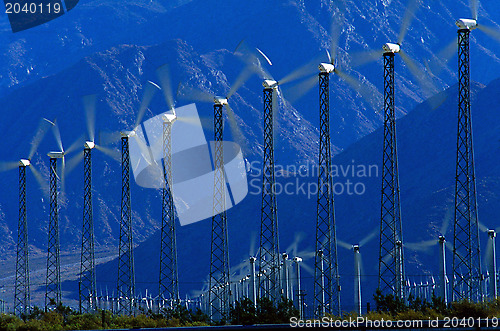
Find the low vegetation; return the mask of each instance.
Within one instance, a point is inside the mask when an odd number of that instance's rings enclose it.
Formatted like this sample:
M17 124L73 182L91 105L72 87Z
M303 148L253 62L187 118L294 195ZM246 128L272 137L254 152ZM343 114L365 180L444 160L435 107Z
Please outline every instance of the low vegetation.
M0 330L25 330L29 331L118 329L157 328L191 326L206 326L210 325L209 317L198 309L194 311L186 309L182 304L170 310L163 310L159 315L149 311L145 311L135 316L123 316L115 315L108 311L98 311L93 314L79 314L70 308L63 305L60 305L47 312L35 307L30 314L21 318L8 314L0 314ZM373 295L377 308L363 316L370 320L417 320L440 319L447 317L467 317L482 318L500 316L500 298L482 303L472 303L467 301L453 302L447 306L441 298L433 296L429 302L419 298L411 297L405 302L391 295L385 295L378 291ZM234 324L241 325L290 323L290 318L299 316L299 311L293 306L293 302L282 298L276 307L268 298L260 298L255 306L249 298L244 298L231 307L228 321L221 321L216 324ZM334 319L347 319L357 317L356 313L346 313L341 317L330 316Z

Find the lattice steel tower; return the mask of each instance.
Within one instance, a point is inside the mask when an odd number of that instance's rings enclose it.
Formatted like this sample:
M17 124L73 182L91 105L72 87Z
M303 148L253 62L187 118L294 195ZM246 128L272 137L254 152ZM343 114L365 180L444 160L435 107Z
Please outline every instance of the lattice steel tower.
M402 228L398 166L395 107L394 64L395 54L400 51L400 45L388 43L383 46L384 55L384 130L382 176L381 203L380 241L379 252L379 289L385 294L390 294L400 298L404 298L404 262L402 244Z
M331 174L331 162L330 125L329 86L330 73L334 72L334 68L333 64L323 63L319 65L320 72L319 77L320 132L319 151L318 174L318 188L317 205L315 263L314 284L314 307L316 316L322 316L326 313L340 316L340 285L338 267L336 235L334 211L333 182Z
M133 246L131 207L130 182L129 138L135 134L133 131L129 133L122 133L121 143L122 157L121 163L122 167L122 182L121 205L121 219L120 226L119 249L118 272L117 290L119 302L118 313L124 315L129 315L134 313L135 279L134 267Z
M30 305L30 292L29 269L29 257L28 234L27 222L26 201L26 169L30 164L30 160L22 159L19 163L19 209L18 232L16 271L15 291L14 304L14 311L17 316L26 315L29 313Z
M92 141L87 141L84 146L84 193L83 216L82 235L81 258L79 286L79 306L80 312L89 313L93 312L96 308L96 303L95 301L97 296L96 289L95 260L94 251L94 226L93 217L92 194L92 149L96 146Z
M455 186L455 201L453 257L453 300L458 301L464 299L477 302L482 300L481 277L482 279L477 209L475 175L470 104L469 35L471 30L477 27L476 20L459 19L456 23L458 27L458 59L459 81L458 116L457 137L457 152Z
M277 90L278 82L271 80L264 80L263 84L264 116L264 142L263 165L261 220L260 242L259 267L261 275L259 287L260 289L260 297L264 297L269 298L275 304L280 298L280 290L279 286L280 282L279 262L279 243L277 205L275 190L274 140L274 108L273 95Z
M160 261L159 290L160 299L169 301L171 307L179 301L179 290L178 279L177 256L176 233L175 210L172 192L172 143L171 138L172 126L176 119L175 111L173 114L163 114L163 170L165 187L162 190L162 217L161 238Z
M64 158L64 153L60 152L52 152L48 154L50 158L50 209L48 235L48 246L47 267L46 282L45 305L45 309L52 305L57 305L61 303L60 263L59 223L58 214L58 191L57 160Z
M227 99L221 98L214 98L214 118L215 146L213 154L214 156L214 186L213 209L211 239L211 250L210 269L209 292L210 316L211 320L227 320L229 311L229 295L230 291L229 276L230 276L229 269L228 242L226 206L226 182L224 168L223 145L223 118L222 114L223 106L227 104Z

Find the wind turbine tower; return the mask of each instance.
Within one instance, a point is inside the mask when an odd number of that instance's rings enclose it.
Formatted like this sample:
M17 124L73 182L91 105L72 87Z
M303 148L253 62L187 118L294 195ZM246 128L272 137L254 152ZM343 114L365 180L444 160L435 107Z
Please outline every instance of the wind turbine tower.
M215 134L214 167L214 187L213 206L211 250L209 292L210 314L211 320L227 320L229 311L229 297L230 288L229 284L230 276L229 268L228 245L227 220L226 209L226 182L224 169L223 146L223 118L222 116L223 106L228 104L227 99L215 97L214 100L214 130Z
M96 288L95 262L94 249L94 226L93 217L92 194L92 150L95 146L93 141L86 141L84 147L84 194L83 217L82 237L81 258L79 288L79 304L80 312L91 313L96 309L96 305L95 298L97 297Z
M400 52L400 44L387 43L383 46L384 70L384 131L382 177L381 217L380 230L379 263L379 288L383 293L395 295L395 297L404 298L404 261L402 248L397 245L402 243L402 229L398 167L396 131L395 104L394 63L395 55Z
M45 305L45 310L47 310L48 306L55 304L56 306L61 303L60 263L59 223L58 214L58 190L57 159L64 159L64 152L50 152L48 155L50 159L50 209L48 235L48 246L47 267L46 282Z
M176 231L175 216L175 210L172 192L172 141L171 139L172 127L177 118L175 112L172 107L172 114L163 114L163 169L165 186L162 190L162 216L161 239L160 262L159 294L161 300L169 300L171 309L174 304L180 301L179 293L177 259Z
M331 173L331 160L330 123L330 114L329 85L330 73L334 72L335 68L333 64L329 63L321 63L319 66L319 94L320 116L320 138L319 147L318 180L317 212L316 227L315 271L314 276L314 305L316 314L322 316L326 313L340 315L340 288L338 268L336 235L334 211L333 183Z
M455 186L455 200L453 266L453 300L458 301L465 299L476 302L481 301L482 297L481 276L481 265L478 222L477 213L477 204L473 150L470 99L470 80L469 41L470 31L477 27L477 21L473 19L460 19L455 22L458 27L458 59L459 81L458 116L457 137L457 152Z
M129 137L135 136L135 131L122 133L121 142L122 158L121 162L122 170L121 216L119 246L118 274L117 291L119 300L118 314L132 315L134 307L135 284L132 227L131 210L130 177Z
M30 166L30 161L25 159L19 160L19 210L18 233L17 256L14 308L16 316L26 315L29 313L30 301L29 262L28 236L27 223L26 200L26 167Z
M260 278L260 297L266 297L276 304L280 296L279 286L280 282L279 271L279 248L278 225L277 204L275 192L275 175L274 152L274 116L273 95L277 92L278 82L268 79L263 81L264 119L264 142L262 192L261 221L260 243L259 270L262 275Z

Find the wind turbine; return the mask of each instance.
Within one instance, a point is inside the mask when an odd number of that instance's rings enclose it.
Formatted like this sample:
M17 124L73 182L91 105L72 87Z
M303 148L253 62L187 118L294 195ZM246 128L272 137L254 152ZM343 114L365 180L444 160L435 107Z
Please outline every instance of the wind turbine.
M78 140L66 151L64 150L59 129L54 121L52 128L57 143L60 150L47 153L50 160L50 186L50 209L48 229L47 270L46 276L45 311L50 305L58 306L61 302L60 254L59 229L58 186L59 179L61 179L61 188L64 189L65 165L65 158L68 153L75 148ZM59 178L57 170L57 161L61 159L62 167Z
M459 86L456 165L455 188L455 201L453 271L454 278L453 285L453 300L460 300L465 299L477 302L481 301L483 296L481 282L482 277L479 232L479 224L477 216L477 200L471 118L470 89L470 49L469 42L470 32L477 28L481 28L477 21L478 17L478 0L471 0L470 5L472 19L460 18L455 22L458 28L458 58ZM495 35L494 29L484 28L484 32Z
M163 174L164 186L162 189L162 218L161 237L160 260L159 291L160 298L170 300L171 309L175 303L180 301L179 291L176 227L175 209L172 191L173 182L172 173L172 129L177 119L171 86L170 73L168 65L166 64L157 69L157 75L160 79L161 89L170 112L162 116L163 122Z
M359 244L353 244L351 245L343 241L339 240L338 241L339 246L348 250L352 250L354 254L354 300L356 308L356 312L360 315L362 314L362 301L361 288L362 274L363 270L362 263L361 253L360 249L368 243L375 238L378 232L378 228L375 228L374 230L359 242Z
M14 311L17 316L26 315L29 313L31 304L29 270L29 256L28 233L27 210L26 200L27 196L26 191L26 167L30 169L42 188L45 184L41 175L31 163L31 159L35 154L40 144L50 127L50 123L44 119L41 119L34 137L31 143L31 148L27 159L22 159L17 162L4 162L0 164L0 171L5 171L13 169L18 165L19 171L19 208L18 231L16 266L16 274L14 296Z

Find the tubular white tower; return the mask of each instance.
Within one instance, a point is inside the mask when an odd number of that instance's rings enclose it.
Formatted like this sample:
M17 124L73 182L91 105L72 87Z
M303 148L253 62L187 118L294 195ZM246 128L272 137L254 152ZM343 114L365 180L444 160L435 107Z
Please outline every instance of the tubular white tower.
M488 248L491 250L488 263L488 270L490 279L489 284L489 296L494 299L497 297L497 284L496 277L497 273L496 262L496 230L488 230L489 243L490 247Z
M440 296L444 301L445 304L449 303L448 302L447 284L446 269L446 254L445 249L446 249L445 245L446 241L444 236L439 236L439 253L440 251L439 259L440 275L439 273L440 291Z
M361 286L361 264L360 249L359 245L353 245L354 256L355 274L354 280L355 294L355 298L354 298L358 315L362 315L362 309Z

